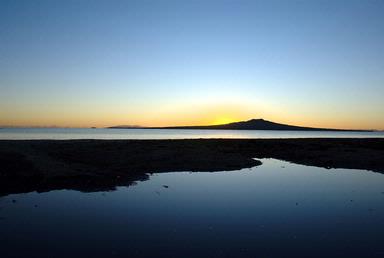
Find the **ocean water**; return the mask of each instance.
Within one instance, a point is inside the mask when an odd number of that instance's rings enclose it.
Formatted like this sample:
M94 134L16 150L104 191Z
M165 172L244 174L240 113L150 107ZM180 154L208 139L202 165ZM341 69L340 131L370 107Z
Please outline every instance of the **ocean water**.
M8 140L13 139L17 140L40 139L54 139L58 140L69 139L186 139L209 138L384 138L384 132L342 132L320 131L282 131L260 130L191 130L169 129L95 129L81 128L83 129L67 128L4 128L0 130L0 140Z
M86 193L64 190L41 193L14 194L0 198L0 257L173 257L384 257L384 174L360 170L328 169L299 165L272 159L264 159L261 166L237 171L212 173L186 172L152 174L148 180L129 187L120 187L115 191Z

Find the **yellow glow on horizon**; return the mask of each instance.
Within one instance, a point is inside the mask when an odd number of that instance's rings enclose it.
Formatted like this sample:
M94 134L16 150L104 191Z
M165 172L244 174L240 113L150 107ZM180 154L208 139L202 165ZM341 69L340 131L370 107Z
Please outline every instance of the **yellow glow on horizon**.
M220 116L216 118L215 118L213 122L210 124L215 125L219 125L226 124L234 122L238 122L240 120L224 116Z
M254 101L230 102L222 100L215 103L204 102L186 101L158 106L133 107L124 105L106 106L101 110L97 105L48 106L20 106L16 109L5 106L0 110L0 126L41 126L72 127L104 127L120 125L161 126L216 125L262 118L274 122L299 126L350 129L384 129L384 123L379 113L370 113L364 110L345 111L341 110L334 114L330 114L330 110L322 109L302 109L288 108L278 103L264 103L260 101Z

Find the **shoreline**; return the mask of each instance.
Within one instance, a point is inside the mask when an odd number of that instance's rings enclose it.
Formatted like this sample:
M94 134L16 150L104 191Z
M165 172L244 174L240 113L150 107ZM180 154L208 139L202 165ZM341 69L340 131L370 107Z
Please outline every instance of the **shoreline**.
M0 196L16 193L36 191L40 192L63 189L70 189L84 191L98 191L113 190L116 186L131 185L136 181L148 179L148 174L154 173L188 171L195 172L205 172L239 170L261 165L257 158L271 158L283 160L299 164L328 168L340 168L370 170L375 172L384 173L384 138L297 138L295 139L202 139L148 140L0 140Z

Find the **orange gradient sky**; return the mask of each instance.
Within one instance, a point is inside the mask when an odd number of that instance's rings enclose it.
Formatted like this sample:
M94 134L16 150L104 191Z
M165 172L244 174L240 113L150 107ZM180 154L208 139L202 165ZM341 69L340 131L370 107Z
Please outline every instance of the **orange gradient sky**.
M296 109L291 110L283 105L276 105L232 104L187 104L171 105L135 112L124 106L117 108L111 107L96 111L92 108L88 109L84 107L66 107L62 109L51 108L43 109L32 107L28 110L21 109L13 112L8 112L3 109L0 111L1 117L0 123L4 126L19 126L23 127L36 126L77 127L105 127L119 125L160 126L185 125L206 125L221 124L258 118L262 118L276 122L302 126L351 129L377 129L384 128L380 115L371 114L367 116L361 111L356 111L352 113L348 112L335 112L331 115L332 110L320 110ZM356 116L361 116L357 120Z
M119 125L161 126L184 125L208 125L260 118L276 122L302 126L353 129L384 129L384 1L168 1L122 1L115 5L107 1L95 1L90 4L85 1L18 1L0 2L0 81L0 126L105 127Z

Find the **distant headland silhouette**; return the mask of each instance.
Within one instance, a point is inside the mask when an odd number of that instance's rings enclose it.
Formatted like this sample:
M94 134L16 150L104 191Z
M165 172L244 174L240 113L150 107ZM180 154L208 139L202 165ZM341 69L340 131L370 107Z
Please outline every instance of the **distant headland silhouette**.
M290 125L278 123L273 122L262 119L250 119L252 120L229 123L218 125L213 125L191 126L178 126L156 127L150 127L128 126L123 126L125 125L108 127L112 129L173 129L207 129L230 130L277 130L284 131L282 130L291 131L362 131L372 131L370 130L362 130L344 129L324 128L306 127Z

